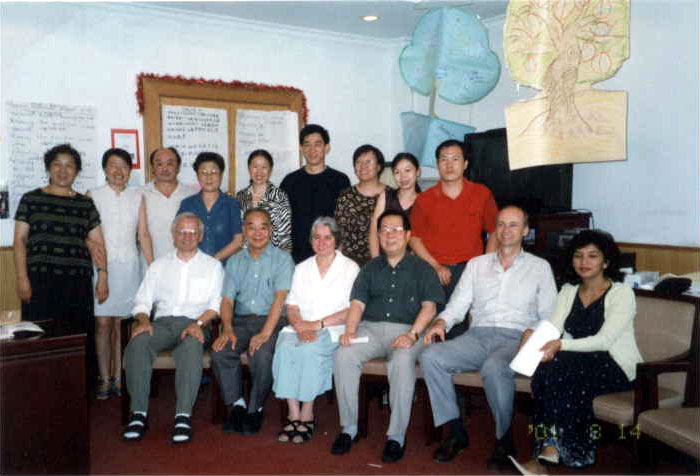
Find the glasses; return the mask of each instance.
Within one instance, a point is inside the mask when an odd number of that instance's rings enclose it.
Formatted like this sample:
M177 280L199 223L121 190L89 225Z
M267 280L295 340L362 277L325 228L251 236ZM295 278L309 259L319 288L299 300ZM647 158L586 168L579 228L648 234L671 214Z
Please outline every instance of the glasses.
M181 236L195 236L199 234L199 232L198 230L188 229L181 229L183 230L178 230L177 233L178 234Z
M216 169L212 169L210 170L200 170L198 173L198 175L209 176L216 176L220 175L220 171Z
M382 226L380 229L380 233L387 234L394 232L403 232L405 227L401 226Z

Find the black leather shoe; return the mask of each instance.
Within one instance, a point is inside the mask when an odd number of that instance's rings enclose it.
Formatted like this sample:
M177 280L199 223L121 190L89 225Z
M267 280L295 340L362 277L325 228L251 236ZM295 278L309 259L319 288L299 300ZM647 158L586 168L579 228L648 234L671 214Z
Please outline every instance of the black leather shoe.
M243 429L242 423L244 418L246 414L246 408L239 405L235 405L231 410L227 419L224 423L222 428L223 432L228 433L242 433Z
M340 433L336 438L332 445L331 452L332 455L342 455L350 451L352 444L358 442L358 437L356 434L355 438L351 438L348 433Z
M513 471L514 467L508 456L510 455L514 457L516 456L513 446L504 445L499 442L496 446L492 455L486 462L488 472L496 472Z
M393 463L399 461L403 457L406 444L404 443L402 447L397 441L389 439L386 443L382 455L382 462Z
M450 437L450 438L442 442L433 455L434 461L440 463L450 462L460 453L469 446L468 436L466 439L458 439L454 437Z
M255 434L259 432L261 428L263 420L263 411L258 411L253 413L247 413L242 421L242 429L241 433L244 435L251 435Z

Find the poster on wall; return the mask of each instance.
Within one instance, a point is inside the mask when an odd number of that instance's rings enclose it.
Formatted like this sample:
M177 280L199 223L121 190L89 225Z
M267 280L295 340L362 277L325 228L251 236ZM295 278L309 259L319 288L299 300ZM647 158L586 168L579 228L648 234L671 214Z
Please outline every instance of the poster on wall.
M297 113L292 111L271 111L238 109L236 113L235 142L236 172L236 187L237 191L249 185L250 177L247 165L248 154L257 149L265 149L273 156L274 165L270 179L272 183L279 185L284 177L289 173L298 169L300 165L299 158L299 145L298 138L299 130Z
M130 154L132 161L132 169L137 170L141 168L141 164L138 129L111 129L111 148L120 148L126 151Z
M228 150L228 122L226 109L186 106L162 105L162 134L164 147L175 147L181 155L182 163L178 178L182 183L194 185L198 184L196 174L192 166L198 153L206 151L219 153L224 159L227 171L229 169ZM222 180L221 190L227 191L228 181Z
M31 190L47 185L48 181L43 159L44 153L56 144L70 143L81 155L82 168L74 183L73 188L82 194L97 185L98 159L96 137L95 108L91 106L74 106L44 103L21 103L7 101L5 105L6 116L5 121L5 135L7 139L5 153L11 168L8 185L9 205L9 216L14 216L17 206L22 195Z

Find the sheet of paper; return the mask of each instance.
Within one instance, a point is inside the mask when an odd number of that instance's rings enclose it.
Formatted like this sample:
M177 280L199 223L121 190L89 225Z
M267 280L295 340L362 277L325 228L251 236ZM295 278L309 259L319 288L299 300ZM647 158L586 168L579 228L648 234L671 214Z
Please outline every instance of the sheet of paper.
M182 158L182 164L178 178L183 184L198 185L196 174L192 166L199 152L216 152L223 157L226 165L221 187L224 192L228 190L229 153L228 146L228 122L226 109L170 105L162 105L162 134L164 147L176 147Z
M274 165L270 181L278 186L287 174L299 168L299 146L298 137L299 129L297 113L290 111L270 111L238 109L236 115L235 141L236 181L236 191L243 189L251 182L247 165L248 154L257 149L265 149L273 156Z
M560 337L560 332L550 321L540 321L527 341L514 358L510 365L511 369L520 374L530 377L533 375L543 356L543 352L539 350L543 345L549 341Z

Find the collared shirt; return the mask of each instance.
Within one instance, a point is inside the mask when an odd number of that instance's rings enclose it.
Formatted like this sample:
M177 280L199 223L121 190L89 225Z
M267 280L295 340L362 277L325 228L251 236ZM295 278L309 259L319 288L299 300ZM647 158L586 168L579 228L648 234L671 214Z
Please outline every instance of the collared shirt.
M165 256L157 259L150 265L135 297L134 315L141 313L149 314L155 303L156 307L155 319L164 316L186 316L191 319L196 319L209 309L219 313L223 280L224 276L223 267L219 261L204 253L199 251L188 261L181 260L175 251Z
M393 269L385 256L377 257L369 261L361 270L353 286L350 300L358 300L366 304L362 319L367 321L412 324L420 311L423 302L430 301L440 305L445 299L443 290L436 272L428 263L417 257L407 253Z
M154 182L148 182L143 188L149 231L151 235L153 245L154 259L167 255L175 250L171 230L171 226L179 208L180 204L183 199L196 193L196 189L190 186L180 183L168 198L156 188Z
M123 263L138 259L138 251L136 239L139 219L139 211L143 193L142 188L128 187L119 193L107 185L90 190L91 196L100 214L108 261Z
M198 216L204 224L204 235L199 247L203 251L212 257L231 242L236 234L242 233L241 213L239 205L236 199L222 192L209 210L207 210L201 192L184 199L181 203L177 213L190 212ZM225 266L227 260L222 262Z
M494 232L498 210L493 196L488 188L483 185L463 179L463 187L461 193L453 199L444 194L440 183L419 194L415 201L410 217L413 236L419 238L435 260L444 265L462 263L482 254L484 247L481 237L482 231L490 233Z
M234 314L245 314L268 315L276 292L290 289L294 268L294 263L289 253L282 251L269 243L256 260L251 256L248 248L243 249L230 258L226 266L225 280L221 296L231 299L234 304Z
M534 327L537 322L548 318L553 311L557 293L556 286L550 265L544 260L522 250L509 268L504 270L496 253L490 253L470 259L445 309L438 317L444 319L447 325L447 330L464 319L465 314L471 309L472 318L471 327L499 327L523 330Z
M301 318L306 321L316 321L349 307L351 289L360 269L358 265L351 259L343 255L340 251L336 249L334 260L324 276L321 277L315 255L296 265L290 291L286 300L286 305L294 305L299 307ZM345 325L337 325L327 327L334 342L344 331ZM292 326L287 326L281 332L295 332Z

